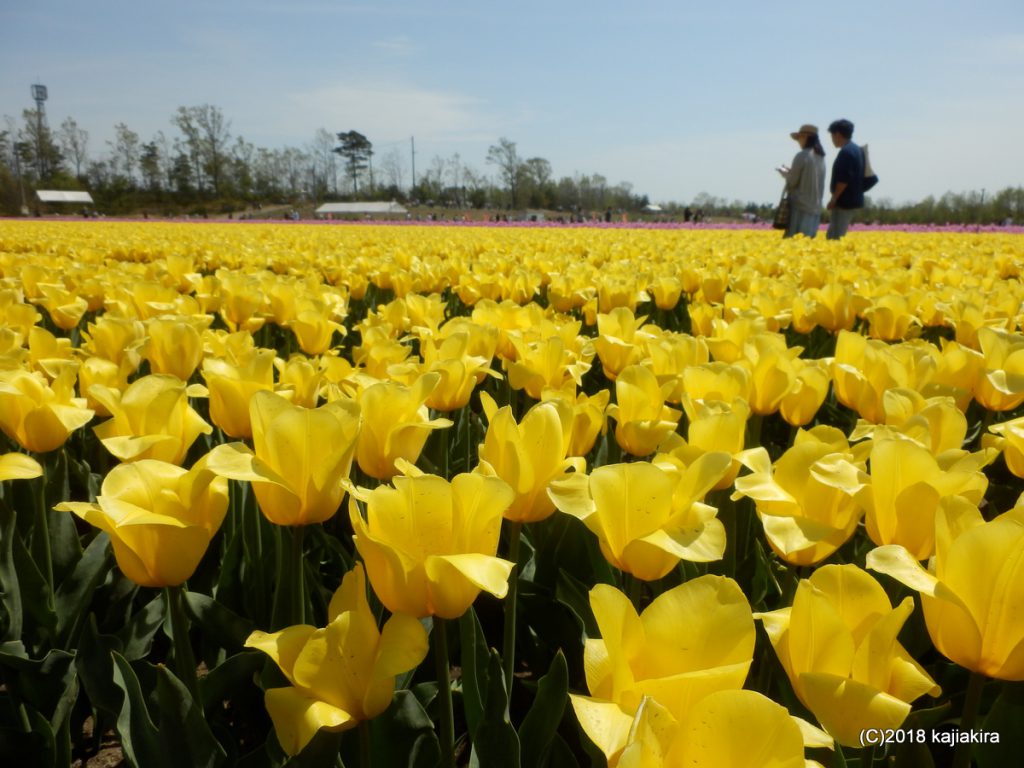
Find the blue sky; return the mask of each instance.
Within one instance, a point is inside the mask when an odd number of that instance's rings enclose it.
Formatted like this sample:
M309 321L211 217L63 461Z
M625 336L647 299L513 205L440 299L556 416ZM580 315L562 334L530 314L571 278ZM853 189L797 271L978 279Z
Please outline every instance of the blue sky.
M306 146L318 129L361 131L374 143L378 157L393 151L407 162L410 136L415 136L417 171L455 154L482 173L496 173L485 161L488 146L504 136L515 142L521 156L548 158L556 177L600 173L612 184L627 181L654 201L688 201L701 192L728 199L774 201L782 184L772 168L790 161L797 147L787 134L807 121L825 128L831 120L846 116L856 124L855 140L869 143L881 181L874 196L900 202L945 193L1024 185L1024 3L1014 0L825 3L601 2L329 2L325 0L167 1L0 0L0 114L19 119L36 81L48 86L47 116L53 128L70 115L90 133L89 154L104 155L115 124L123 121L147 142L159 130L172 137L171 117L179 106L213 104L230 120L231 133L261 147Z

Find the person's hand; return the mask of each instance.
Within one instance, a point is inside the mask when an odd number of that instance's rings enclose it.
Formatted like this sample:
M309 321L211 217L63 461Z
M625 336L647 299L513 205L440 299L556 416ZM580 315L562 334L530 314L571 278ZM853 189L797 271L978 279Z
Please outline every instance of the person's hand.
M782 165L784 166L777 167L776 170L781 176L786 177L790 169L786 166Z
M834 200L830 200L827 205L827 210L833 210L835 207L835 202Z

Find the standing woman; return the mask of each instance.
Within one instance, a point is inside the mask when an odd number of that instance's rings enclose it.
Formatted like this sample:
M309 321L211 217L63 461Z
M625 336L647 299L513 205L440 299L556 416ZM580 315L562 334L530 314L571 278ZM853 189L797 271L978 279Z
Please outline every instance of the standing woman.
M786 190L789 196L790 210L790 222L783 237L788 238L800 233L811 239L816 236L820 222L825 175L824 150L819 140L817 126L805 124L797 131L789 135L801 145L801 151L797 153L790 168L784 167L777 169L786 181Z

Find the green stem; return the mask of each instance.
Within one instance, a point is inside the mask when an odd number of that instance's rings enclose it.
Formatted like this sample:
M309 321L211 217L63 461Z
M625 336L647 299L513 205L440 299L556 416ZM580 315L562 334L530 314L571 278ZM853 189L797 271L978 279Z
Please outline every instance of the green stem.
M46 496L49 467L45 456L40 464L43 469L43 475L37 479L34 496L36 503L36 526L33 532L32 549L34 559L43 566L43 575L46 580L47 592L45 597L50 608L54 607L54 580L52 556L52 546L49 527L49 513Z
M278 580L272 612L272 625L275 630L305 623L305 597L303 551L304 525L279 528L280 535L288 541L280 541L278 556Z
M509 546L508 557L514 566L509 578L508 589L504 604L504 630L502 659L506 690L510 702L515 662L515 648L518 582L519 572L518 563L522 526L522 522L511 522L509 530Z
M362 720L358 726L359 736L360 760L360 768L371 768L372 764L372 743L369 720Z
M188 632L188 621L185 609L185 589L183 585L165 587L164 593L171 622L173 645L174 661L178 677L188 690L194 701L197 705L201 705L201 700L199 695L195 661Z
M454 722L448 650L446 633L447 620L434 616L433 621L434 649L440 711L440 733L441 759L440 768L455 768L454 746Z
M862 768L869 768L873 765L875 757L875 752L876 746L873 744L861 750L861 764Z
M986 677L976 672L972 672L969 679L959 726L960 731L969 731L973 729L977 717ZM953 761L953 768L968 768L971 761L971 744L968 742L957 745Z

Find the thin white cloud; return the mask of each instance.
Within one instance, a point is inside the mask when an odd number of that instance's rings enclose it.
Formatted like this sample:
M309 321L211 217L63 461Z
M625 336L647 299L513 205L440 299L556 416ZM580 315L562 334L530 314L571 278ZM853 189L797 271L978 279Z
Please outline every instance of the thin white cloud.
M406 36L397 36L387 39L379 40L373 43L373 46L387 54L400 57L410 56L420 49L413 43L411 39Z
M331 130L355 129L369 136L374 136L386 141L410 135L433 141L474 141L493 138L497 132L481 101L458 93L422 88L402 83L362 82L327 86L293 94L290 98L294 114L301 115L305 124L330 126ZM293 132L291 109L278 112L279 132L284 133Z

